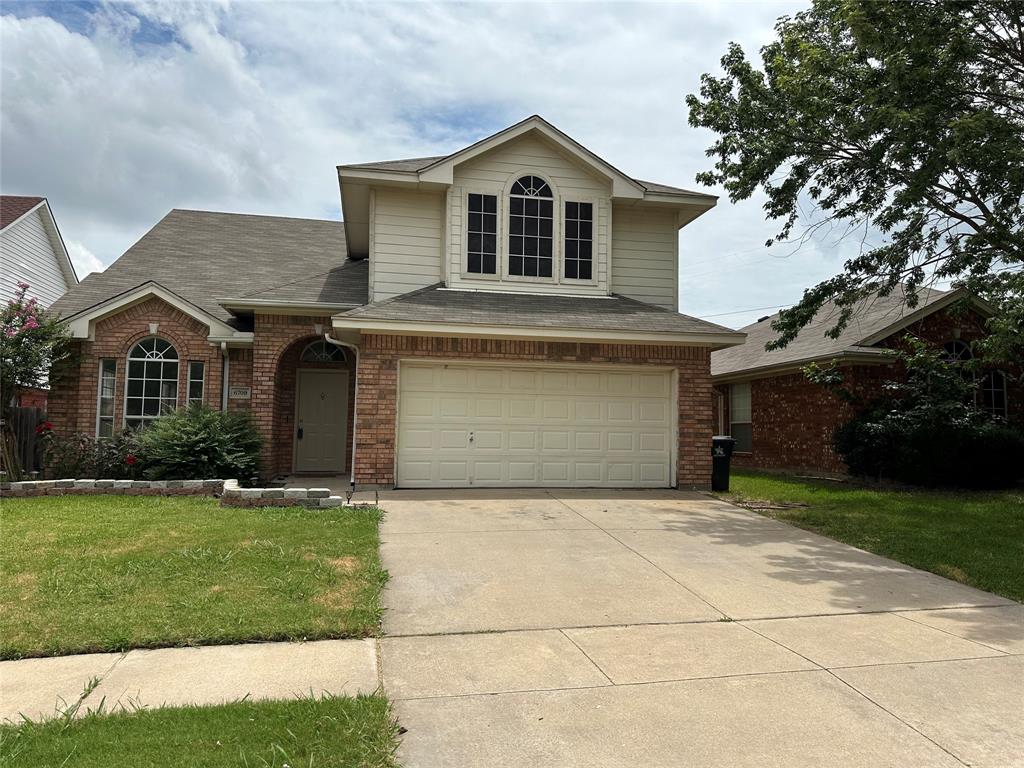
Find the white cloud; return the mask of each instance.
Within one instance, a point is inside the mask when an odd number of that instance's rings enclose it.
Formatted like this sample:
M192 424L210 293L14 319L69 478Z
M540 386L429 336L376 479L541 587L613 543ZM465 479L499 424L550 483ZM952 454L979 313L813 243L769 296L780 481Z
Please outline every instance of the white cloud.
M80 242L68 239L65 243L71 261L80 280L84 278L91 273L102 271L105 267L104 263L83 244Z
M775 18L800 6L782 3L706 4L440 4L208 3L149 2L137 6L100 6L89 20L59 18L59 5L40 4L37 15L7 9L1 25L3 96L1 152L4 192L47 195L63 231L90 256L107 265L174 206L332 218L340 217L335 164L448 152L533 113L539 113L623 170L638 177L694 188L694 174L710 165L703 153L711 136L687 127L684 96L697 90L701 72L714 71L730 40L752 51L770 39ZM793 302L805 287L834 272L840 263L834 250L808 246L787 259L762 245L775 231L755 200L733 207L723 198L718 207L682 231L682 312L705 315ZM740 325L765 311L717 317L723 324Z

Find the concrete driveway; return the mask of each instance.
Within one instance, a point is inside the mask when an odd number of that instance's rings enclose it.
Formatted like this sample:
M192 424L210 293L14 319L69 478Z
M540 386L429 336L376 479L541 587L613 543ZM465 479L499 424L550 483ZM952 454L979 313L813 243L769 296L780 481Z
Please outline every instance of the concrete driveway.
M383 559L392 577L386 595L385 638L381 643L383 681L406 731L399 756L405 768L428 766L823 766L1024 766L1024 606L764 518L698 493L628 491L492 491L393 492L384 496Z

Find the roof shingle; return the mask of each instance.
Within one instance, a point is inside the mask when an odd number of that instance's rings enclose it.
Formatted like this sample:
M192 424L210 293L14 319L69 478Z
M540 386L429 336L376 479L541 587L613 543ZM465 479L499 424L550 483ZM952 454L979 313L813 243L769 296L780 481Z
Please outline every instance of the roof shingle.
M4 195L0 197L0 229L3 229L42 202L45 198L36 196L26 196Z
M267 297L284 300L281 296L315 297L326 294L342 303L362 304L367 300L365 268L348 263L342 222L174 209L102 273L90 275L51 307L66 318L150 281L158 283L223 321L231 321L232 315L217 302L226 295L267 291ZM352 284L344 287L341 275L353 277Z
M445 290L440 284L342 313L340 317L369 320L384 320L510 326L528 328L553 328L603 331L627 331L688 334L735 335L735 331L712 323L614 294L609 297L589 297L500 293L493 291Z
M777 317L778 313L741 329L748 337L744 344L714 352L711 357L711 376L729 375L766 368L826 359L843 354L881 354L877 348L862 345L865 340L945 296L945 292L933 289L919 290L919 302L916 308L907 308L902 288L898 287L886 297L876 295L861 301L844 331L835 340L825 335L838 321L839 311L832 302L826 304L792 342L780 350L766 351L765 345L779 336L770 326Z

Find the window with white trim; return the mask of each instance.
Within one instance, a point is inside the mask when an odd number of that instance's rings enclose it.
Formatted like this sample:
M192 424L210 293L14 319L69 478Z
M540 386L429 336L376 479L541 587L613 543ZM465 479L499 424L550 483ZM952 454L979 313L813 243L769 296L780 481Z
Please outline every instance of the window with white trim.
M1007 379L1005 373L999 370L987 371L981 380L978 392L981 408L994 418L1005 419L1008 414Z
M735 440L734 451L741 452L752 452L751 384L749 382L744 382L730 385L730 434Z
M508 272L514 276L549 278L553 277L553 194L548 184L541 177L530 175L519 178L512 186L509 197Z
M196 403L202 403L204 399L205 379L205 363L201 361L190 361L188 370L189 374L188 380L187 401L189 404Z
M153 336L142 340L132 347L128 355L126 383L124 426L128 428L142 429L150 422L175 409L177 405L179 361L177 351L170 343L161 338Z
M466 272L476 274L497 275L497 195L470 193L468 197L467 255Z
M331 363L344 363L347 359L345 350L337 345L328 343L325 339L319 339L306 346L300 357L301 361L306 362Z
M591 280L593 273L592 267L593 257L593 207L592 203L576 202L566 202L564 223L564 277L570 279Z
M108 438L113 436L114 430L114 413L116 374L116 359L105 358L99 361L99 368L97 402L97 420L96 435L100 438Z

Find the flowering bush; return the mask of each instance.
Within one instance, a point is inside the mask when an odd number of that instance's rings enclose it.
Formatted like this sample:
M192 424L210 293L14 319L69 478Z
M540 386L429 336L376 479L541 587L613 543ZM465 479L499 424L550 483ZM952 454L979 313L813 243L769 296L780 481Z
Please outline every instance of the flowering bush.
M66 327L54 316L40 308L36 299L26 297L30 286L23 282L18 284L18 288L14 296L0 312L0 389L10 405L22 389L45 386L52 365L65 357L65 345L68 335Z
M99 439L83 434L61 437L54 434L51 426L41 432L44 449L44 459L47 473L51 478L137 479L140 475L144 462L138 434L130 430L119 433L112 438ZM40 427L44 427L50 422L44 422Z

